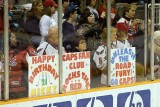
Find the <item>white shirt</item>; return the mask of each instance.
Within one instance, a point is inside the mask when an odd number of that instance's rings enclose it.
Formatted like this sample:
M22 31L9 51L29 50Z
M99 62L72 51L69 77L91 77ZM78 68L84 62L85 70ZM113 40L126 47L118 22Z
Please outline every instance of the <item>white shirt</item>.
M46 38L44 37L48 36L48 31L51 26L57 26L57 25L54 19L46 15L43 15L41 18L39 23L40 33L42 37L41 39L41 43L47 40L44 39Z
M107 75L103 73L107 66L107 47L103 45L102 45L98 47L93 56L93 59L95 63L97 68L102 71L103 71L101 75L101 84L107 84Z
M106 72L103 70L108 70L106 69L107 65L107 47L104 45L102 45L98 47L93 56L93 59L95 63L97 68L102 71L104 72L102 72L101 77L101 84L105 84L106 86L107 82L107 74L103 73ZM111 49L117 48L117 46L116 42L112 42L114 43L110 44L115 46L110 46L113 48Z
M44 43L41 43L39 47L37 49L37 55L44 55L45 52L45 55L49 55L58 54L58 49L55 47L54 47L47 42L42 42ZM63 47L62 48L62 53L65 53L65 51Z
M55 11L55 15L54 13L52 17L54 19L56 24L58 25L58 13L59 12ZM62 23L67 19L63 19L64 13L62 13Z
M129 44L128 40L124 40L124 42L119 41L118 39L117 42L117 48L124 48L131 47L130 42Z

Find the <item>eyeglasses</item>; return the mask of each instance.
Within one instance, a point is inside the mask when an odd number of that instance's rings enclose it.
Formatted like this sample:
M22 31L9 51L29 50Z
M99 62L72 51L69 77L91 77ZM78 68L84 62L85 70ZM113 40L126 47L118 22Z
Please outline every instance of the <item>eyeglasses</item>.
M85 43L87 42L83 41L78 44L87 44Z

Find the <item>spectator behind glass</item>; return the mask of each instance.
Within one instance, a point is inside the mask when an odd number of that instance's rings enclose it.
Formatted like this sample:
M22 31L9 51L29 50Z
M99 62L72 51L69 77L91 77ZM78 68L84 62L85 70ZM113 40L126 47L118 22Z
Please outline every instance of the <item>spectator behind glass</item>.
M107 85L107 45L106 47L107 43L106 45L107 35L106 37L107 31L106 33L107 29L105 28L104 28L102 33L101 36L102 39L101 44L96 50L94 54L93 59L98 70L100 71L101 75L101 82L98 84L102 84ZM111 49L113 49L117 48L117 43L116 45L117 38L117 34L116 36L117 29L112 27L111 30L111 34L110 38L111 42ZM96 79L95 81L97 81Z
M69 3L69 0L62 0L62 18L63 18L65 9L66 9ZM56 11L52 18L54 19L58 26L58 11ZM62 19L62 23L66 20L64 19Z
M76 30L80 36L81 35L84 36L86 40L87 44L87 50L92 51L96 49L98 47L96 47L99 40L100 40L100 36L99 36L101 33L106 23L104 18L100 18L99 21L100 22L95 22L95 20L94 16L87 7L82 14L80 20L79 19L79 24Z
M58 6L53 0L45 0L43 3L43 12L44 14L40 20L39 26L41 35L42 36L41 41L41 43L45 41L45 39L48 35L48 31L51 25L52 26L56 26L56 22L52 21L54 20L51 21L52 18L51 18L54 13L55 13L56 9Z
M99 15L98 12L95 7L96 7L97 1L98 0L86 0L86 7L87 5L86 9L87 7L94 16L96 21L99 19Z
M100 17L103 12L107 13L106 12L106 10L107 0L102 0L102 4L100 6L97 10L99 14ZM116 3L114 2L116 1L112 0L111 3L112 4L111 9L111 26L116 14L116 10L115 7L112 6Z
M27 81L28 75L28 60L29 56L34 56L36 55L36 51L35 50L32 46L28 38L28 35L22 32L12 32L10 33L9 44L9 72L10 70L9 75L10 81L20 81L22 79L26 81L21 82L26 85L27 88L28 85L28 79ZM10 88L12 87L16 87L16 85L14 84L9 84ZM26 97L28 96L24 96L22 97ZM17 92L19 92L18 89ZM20 83L19 85L21 85ZM25 95L27 95L26 93ZM25 78L22 78L23 77Z
M80 36L76 34L72 37L74 38L71 38L73 43L72 50L72 52L82 52L86 50L87 48L87 46L85 38L82 36Z
M75 33L75 29L74 25L73 25L76 20L77 20L77 11L75 7L73 6L67 5L69 6L65 9L64 13L64 17L62 18L67 19L63 22L62 26L63 36L63 40L70 39L70 36L74 34Z
M79 21L79 25L76 30L78 34L79 35L85 37L85 38L87 45L87 51L90 51L91 69L91 75L97 74L93 72L96 72L97 69L95 65L93 60L93 56L95 52L95 51L98 47L100 44L101 40L100 35L102 31L105 24L106 24L105 20L102 19L104 18L99 18L99 22L95 22L95 20L94 16L87 7L82 14L81 17ZM96 75L95 78L97 78Z
M39 25L40 20L43 14L43 10L42 1L40 0L37 0L33 1L31 10L27 12L27 19L23 26L23 27L25 31L26 32L28 33L31 39L31 41L35 48L39 46L41 39L41 37Z
M24 24L24 29L27 33L37 35L41 36L40 35L39 22L41 18L43 13L42 14L43 9L42 2L41 0L36 0L34 1L33 1L31 10L27 13L27 19L25 23Z
M63 18L66 19L63 23L62 25L63 39L63 46L64 46L66 51L68 52L72 51L70 50L71 48L70 45L71 47L70 39L75 35L73 35L75 32L75 28L74 24L77 19L77 11L74 5L67 5L69 6L65 9L64 16ZM69 46L70 48L68 48Z
M132 44L134 35L138 32L139 32L139 26L138 26L141 21L140 19L134 19L135 15L136 15L136 11L137 7L136 4L126 4L124 8L124 9L123 13L122 18L119 19L117 23L125 23L128 27L129 25L128 34L128 39L131 44Z
M49 28L47 39L45 42L41 43L39 47L37 49L37 55L49 55L58 54L58 26L53 26ZM65 53L64 49L64 47L62 52Z
M76 6L78 17L77 15L77 20L79 20L82 12L81 11L82 8L80 7L82 7L81 4L82 3L81 0L69 0L71 5L72 5L72 4Z
M122 48L131 47L131 46L127 39L128 39L128 34L129 26L128 26L124 23L118 23L116 24L117 32L117 48Z
M154 62L155 66L154 64L155 77L156 79L160 79L160 30L158 30L154 32L154 55L155 53L154 58L155 56ZM150 43L149 47L151 45Z

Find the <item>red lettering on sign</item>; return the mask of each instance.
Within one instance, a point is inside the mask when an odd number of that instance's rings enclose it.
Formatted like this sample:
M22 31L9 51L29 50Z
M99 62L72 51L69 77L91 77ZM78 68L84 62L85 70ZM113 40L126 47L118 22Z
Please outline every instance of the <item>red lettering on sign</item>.
M84 62L71 62L69 65L70 70L75 69L85 68L84 67Z
M131 62L125 62L123 63L116 63L115 66L116 69L126 69L131 67Z
M120 78L119 82L121 84L119 85L124 84L129 84L134 82L134 77L127 77L125 78Z
M72 83L74 84L70 84L70 89L71 91L76 90L78 90L82 88L82 84L80 83Z

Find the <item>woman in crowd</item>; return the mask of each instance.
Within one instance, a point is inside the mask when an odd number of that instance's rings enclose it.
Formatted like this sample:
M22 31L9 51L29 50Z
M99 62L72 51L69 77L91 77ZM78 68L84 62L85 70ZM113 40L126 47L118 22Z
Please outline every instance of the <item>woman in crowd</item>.
M104 18L105 20L105 14L102 14L100 19L99 20L98 24L96 21L95 23L95 18L93 14L91 13L89 9L85 9L85 11L83 12L79 21L79 24L76 30L80 36L81 35L84 36L86 40L87 44L87 50L92 51L96 49L97 47L96 48L97 43L100 39L100 36L99 36L102 31L103 28L106 24Z
M32 46L28 38L28 35L24 34L26 33L16 32L12 32L10 33L9 46L9 69L10 73L9 71L10 85L9 83L10 89L13 87L21 87L23 83L27 88L28 84L27 86L28 83L27 81L28 71L28 60L29 56L34 56L36 55L36 51L35 50ZM17 81L19 82L18 86L17 84L11 84L12 81ZM25 81L22 81L23 80ZM17 91L18 93L18 90Z
M39 22L41 18L43 13L42 14L43 9L42 2L41 0L37 0L33 1L31 10L27 13L27 19L25 23L24 24L24 29L27 33L31 34L38 35L40 36L39 23Z
M41 18L43 14L43 8L42 1L40 0L37 0L33 1L31 10L27 13L27 19L23 26L23 27L25 31L26 32L28 33L31 39L31 41L35 47L38 47L41 39L40 34L41 36L40 32L39 23Z
M99 18L99 23L95 22L95 20L94 16L90 11L88 8L87 9L86 8L84 12L83 12L79 21L79 25L76 30L79 36L84 36L84 39L85 37L87 47L87 51L90 51L91 59L91 75L94 75L94 72L96 72L97 68L95 67L93 59L93 55L95 51L98 47L100 44L101 39L100 35L106 23L105 22L105 14L102 14L100 20Z
M86 0L86 5L87 7L94 16L96 21L99 19L99 15L98 12L95 7L96 7L97 1L98 0Z

